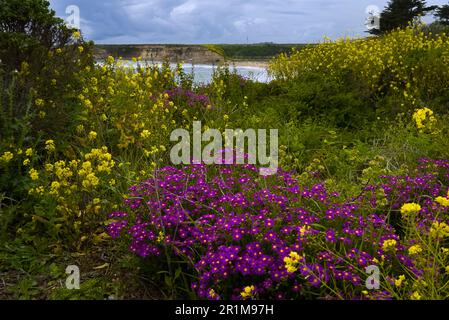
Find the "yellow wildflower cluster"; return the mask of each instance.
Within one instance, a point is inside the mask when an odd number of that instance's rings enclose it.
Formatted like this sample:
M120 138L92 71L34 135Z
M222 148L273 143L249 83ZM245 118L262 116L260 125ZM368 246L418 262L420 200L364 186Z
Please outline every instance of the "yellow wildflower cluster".
M413 115L413 119L418 129L422 129L426 128L426 124L427 122L427 127L431 128L435 123L436 121L433 111L428 108L423 108L421 109L417 109Z
M85 162L86 166L91 168L91 164L90 161L94 161L98 164L96 168L98 172L105 172L109 174L110 174L112 169L115 165L115 161L113 160L112 159L112 155L108 152L108 148L104 146L100 149L92 149L91 152L85 155L85 159L89 161ZM86 172L89 173L91 172Z
M422 297L418 291L415 291L410 297L411 300L421 300Z
M402 215L407 216L407 215L416 214L420 212L421 211L421 207L419 204L413 203L406 203L401 207L401 211Z
M46 178L48 182L48 193L53 196L68 196L73 194L73 192L83 189L89 191L98 186L100 182L100 175L104 174L109 175L114 167L115 163L106 146L98 149L93 149L84 156L84 161L78 160L71 160L70 162L62 161L58 161L54 163L45 163ZM35 169L30 169L30 177L34 180L39 180L39 175ZM29 193L36 193L36 189L32 188Z
M429 232L431 237L436 238L444 238L449 236L449 227L446 223L442 222L438 222L436 221L434 222L433 222Z
M141 135L141 137L145 139L150 137L151 134L149 130L143 130L140 135Z
M325 41L321 44L308 46L295 51L290 55L282 54L271 61L268 72L277 79L291 80L303 75L314 73L324 74L332 79L340 79L341 74L347 74L349 70L364 87L364 89L373 94L387 90L398 97L401 96L408 108L416 108L420 102L420 93L435 97L439 96L445 85L449 80L447 65L449 61L449 45L448 36L443 33L428 35L418 27L411 27L400 30L396 30L381 37L373 37L362 39L343 38L336 41ZM425 68L421 65L417 65L416 59L406 59L418 52L434 53L437 58Z
M35 105L39 107L42 107L44 104L45 103L43 99L38 98L38 99L35 100Z
M162 243L165 239L165 234L161 231L160 231L156 240L157 243Z
M396 250L397 241L393 239L387 239L389 240L385 240L382 245L382 249L387 252Z
M30 170L29 173L30 178L34 181L39 179L39 174L37 170L33 168L33 169Z
M14 155L14 154L8 151L6 152L4 152L2 156L1 155L0 160L7 163L11 161L13 159Z
M55 145L54 140L47 140L45 143L45 149L50 152L54 152L56 149Z
M445 207L449 207L449 199L446 197L437 197L435 200L436 202Z
M442 206L445 207L449 207L449 190L446 197L438 197L434 200Z
M297 271L300 258L299 254L296 252L291 252L288 257L285 257L284 260L285 265L288 273L293 273Z
M255 291L255 287L252 285L244 288L244 289L240 294L243 299L250 299L254 297Z
M111 177L115 162L106 147L96 149L94 148L80 159L75 159L68 161L59 160L53 163L45 163L42 171L38 172L33 168L28 172L34 183L29 190L29 194L37 196L43 199L50 197L57 202L56 211L60 214L62 218L68 219L72 217L73 228L77 230L82 226L85 221L83 217L83 213L99 213L103 209L103 205L108 203L107 199L103 198L104 193L108 191L108 188L100 188L101 185L110 186L115 185L115 180Z
M305 225L301 227L299 231L300 231L300 236L303 237L310 233L310 228L311 230L310 226Z
M74 31L76 32L73 32L72 36L76 39L79 39L81 37L81 33L78 31Z
M100 137L117 147L129 150L133 147L140 153L149 157L163 152L169 139L170 132L177 128L185 127L192 121L190 115L185 117L171 99L171 96L162 88L172 88L177 86L175 74L168 64L158 67L141 63L137 69L132 69L120 60L108 57L103 66L86 72L83 81L84 91L77 96L80 102L85 108L85 120L77 126L76 132L82 142L86 143L85 139L92 142ZM157 157L155 162L160 162L161 157Z
M406 279L405 275L400 275L398 279L395 280L395 284L397 287L401 287L403 283L404 283Z
M92 132L89 132L88 136L89 140L95 140L97 137L97 133L94 131L90 131Z
M423 251L421 246L419 245L414 245L410 247L408 251L410 255L416 255L422 252Z

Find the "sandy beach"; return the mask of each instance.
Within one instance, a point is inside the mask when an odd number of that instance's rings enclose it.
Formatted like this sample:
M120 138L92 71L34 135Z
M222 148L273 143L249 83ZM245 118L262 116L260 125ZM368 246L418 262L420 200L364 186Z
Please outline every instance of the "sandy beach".
M267 61L245 61L241 60L243 61L232 61L228 62L231 66L242 67L248 67L267 68L269 64L269 62Z

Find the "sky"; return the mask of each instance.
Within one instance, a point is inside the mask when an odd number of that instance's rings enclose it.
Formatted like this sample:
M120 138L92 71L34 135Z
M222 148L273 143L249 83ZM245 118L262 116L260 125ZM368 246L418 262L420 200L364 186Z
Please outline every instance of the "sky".
M73 11L65 11L70 6L79 7L80 27L85 38L103 44L169 44L256 43L264 42L287 43L313 43L322 41L324 36L334 39L347 36L356 37L366 35L365 19L368 15L366 11L368 6L376 6L382 10L388 1L384 0L139 0L50 0L51 6L61 18L68 19ZM427 1L428 5L448 4L448 0Z

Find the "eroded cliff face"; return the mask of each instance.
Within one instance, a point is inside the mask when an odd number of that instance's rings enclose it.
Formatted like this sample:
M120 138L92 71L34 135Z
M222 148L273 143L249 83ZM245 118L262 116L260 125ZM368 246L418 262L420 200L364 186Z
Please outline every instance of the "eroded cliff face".
M121 57L124 59L131 59L134 57L141 57L146 60L153 61L163 61L168 60L174 63L180 62L198 64L216 64L224 61L224 58L220 55L202 46L196 45L113 45L98 45L95 50L95 57L98 59L103 59L110 55L116 57Z

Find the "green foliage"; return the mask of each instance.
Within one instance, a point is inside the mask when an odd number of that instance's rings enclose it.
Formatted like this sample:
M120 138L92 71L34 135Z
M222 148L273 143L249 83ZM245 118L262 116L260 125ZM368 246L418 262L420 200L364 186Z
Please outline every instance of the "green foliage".
M255 59L265 60L276 56L282 53L286 54L290 54L293 49L300 49L305 45L297 44L283 44L265 43L260 44L230 44L208 45L207 47L211 50L218 53L227 58L230 59L250 60Z

